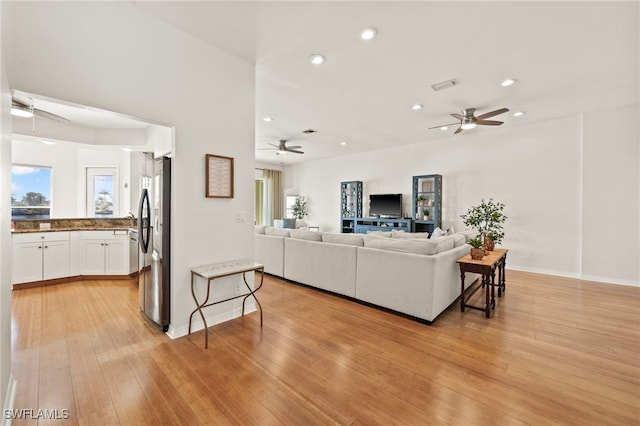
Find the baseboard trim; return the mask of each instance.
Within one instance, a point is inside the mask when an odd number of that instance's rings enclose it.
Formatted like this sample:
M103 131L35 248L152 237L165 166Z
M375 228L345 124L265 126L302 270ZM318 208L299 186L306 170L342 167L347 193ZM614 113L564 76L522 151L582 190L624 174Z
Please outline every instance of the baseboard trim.
M2 423L1 421L0 425L5 426L10 426L12 421L11 415L10 417L3 414L7 412L7 410L10 412L14 409L15 398L17 387L17 381L13 377L13 375L10 375L7 387L7 392L3 408Z
M233 309L233 310L218 314L205 315L206 321L209 328L213 326L242 316L242 307L240 306ZM177 327L170 325L169 330L165 333L172 339L176 339L188 335L189 328L187 323L185 325ZM191 332L193 333L204 329L204 325L199 315L196 313L193 317ZM245 307L245 315L252 313L257 311L256 305L248 300Z
M556 276L561 277L579 279L579 280L596 282L617 285L622 285L640 287L640 282L630 280L618 279L609 277L605 277L589 275L583 275L576 273L570 273L553 270L547 270L535 268L522 267L518 265L514 266L508 266L506 271L510 270Z
M54 285L85 280L125 280L135 279L129 275L77 275L68 277L53 279L37 281L13 284L11 289L17 290Z

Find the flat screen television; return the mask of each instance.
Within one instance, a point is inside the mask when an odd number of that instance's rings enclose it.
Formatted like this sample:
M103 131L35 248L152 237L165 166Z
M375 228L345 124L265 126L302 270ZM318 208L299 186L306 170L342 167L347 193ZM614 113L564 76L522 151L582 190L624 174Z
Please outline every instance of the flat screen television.
M402 218L402 194L369 194L369 217L392 218Z

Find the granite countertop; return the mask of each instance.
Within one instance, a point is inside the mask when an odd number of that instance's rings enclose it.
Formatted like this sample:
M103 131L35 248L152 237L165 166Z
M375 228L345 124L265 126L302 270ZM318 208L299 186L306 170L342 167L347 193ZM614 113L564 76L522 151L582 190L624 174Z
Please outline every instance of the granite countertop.
M13 225L12 233L58 232L65 231L116 231L127 230L130 228L135 228L135 221L128 218L106 218L102 219L90 218L41 219L19 220L13 221ZM46 226L41 229L41 225Z
M124 227L61 227L49 229L13 229L11 233L18 234L27 233L50 232L75 231L98 231L127 230L131 228L129 225Z

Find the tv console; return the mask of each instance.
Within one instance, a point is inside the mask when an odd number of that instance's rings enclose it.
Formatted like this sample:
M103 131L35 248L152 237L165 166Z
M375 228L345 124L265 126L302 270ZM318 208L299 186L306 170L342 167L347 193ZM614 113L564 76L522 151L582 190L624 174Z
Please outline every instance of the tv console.
M406 219L374 218L355 218L355 233L362 233L364 234L370 231L386 231L390 232L392 230L411 232L412 230L412 219Z

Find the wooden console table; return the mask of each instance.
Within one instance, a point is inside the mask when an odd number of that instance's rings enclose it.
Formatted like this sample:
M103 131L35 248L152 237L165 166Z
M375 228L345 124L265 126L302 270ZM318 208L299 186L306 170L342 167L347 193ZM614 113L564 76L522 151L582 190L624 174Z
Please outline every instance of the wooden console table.
M261 305L255 294L262 286L264 277L264 265L247 260L237 260L233 261L204 265L191 269L191 292L197 308L190 314L188 334L191 334L192 318L195 313L199 312L204 325L205 337L205 348L208 348L208 326L204 315L201 309L211 306L242 297L244 297L242 307L242 314L244 317L245 306L245 302L248 297L252 296L257 304L260 312L260 324L262 328L262 310ZM249 292L236 295L232 297L222 300L213 302L209 302L211 291L211 282L216 279L229 276L238 274L242 274L243 280ZM195 277L200 277L207 280L207 288L205 300L200 303L196 296L194 286ZM248 283L246 277L246 272L256 272L261 271L261 278L258 286L253 290Z
M486 318L489 318L491 309L495 307L495 286L498 287L499 298L506 289L505 281L505 269L507 249L495 249L487 253L482 260L473 260L469 254L458 259L457 262L459 264L461 276L461 300L460 304L462 313L467 308L477 309L485 312ZM483 287L485 288L485 307L480 307L467 304L466 300L474 294L478 289ZM474 288L464 289L465 272L480 273L482 276L481 284ZM496 285L495 281L495 276L496 268L498 271L498 281Z

